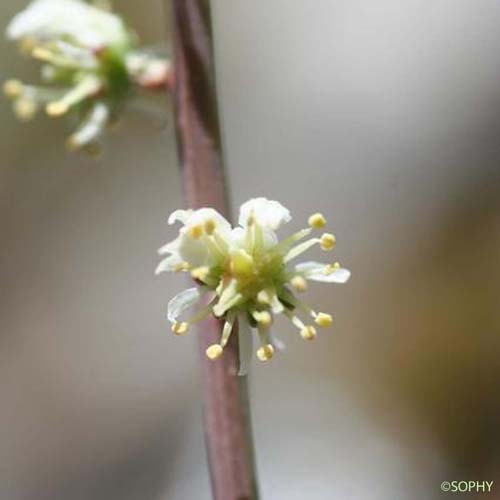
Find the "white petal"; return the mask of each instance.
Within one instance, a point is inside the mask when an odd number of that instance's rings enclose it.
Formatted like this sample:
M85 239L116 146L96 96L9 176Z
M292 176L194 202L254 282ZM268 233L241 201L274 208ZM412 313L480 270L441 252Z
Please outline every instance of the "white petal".
M168 224L171 225L178 221L185 225L187 222L192 213L192 210L186 210L178 209L171 213L168 219Z
M279 203L279 202L261 197L252 199L244 203L240 208L239 223L242 227L246 227L250 217L254 217L262 227L274 230L278 229L279 226L290 221L291 217L289 210Z
M349 279L351 275L350 271L344 268L339 268L330 274L326 275L323 273L315 273L307 277L307 279L319 282L332 283L337 283L341 284L346 283Z
M97 103L90 112L76 132L72 134L70 138L71 144L78 148L86 145L97 139L102 132L108 121L109 117L109 110L108 106L102 103Z
M251 363L253 355L253 332L244 315L240 315L238 320L239 324L238 338L239 346L239 370L238 375L243 376L248 373Z
M295 272L303 274L309 280L328 283L343 283L347 282L351 274L349 270L344 268L340 268L329 274L325 274L324 271L326 265L322 263L310 261L312 262L307 262L301 263L295 266Z
M156 276L157 275L163 272L168 271L173 271L176 266L182 262L182 260L178 255L174 254L172 254L166 258L161 261L158 265L155 271Z
M115 15L94 7L80 0L35 0L27 8L16 15L7 28L7 36L11 39L18 39L31 36L44 39L66 36L75 42L87 47L100 47L106 45L124 43L129 37L121 19Z
M181 314L199 300L201 295L200 291L195 287L185 290L176 295L168 304L168 318L172 323L176 321Z
M273 229L267 228L263 228L263 244L265 249L268 249L277 245L279 240L278 241L278 237L276 234Z
M236 248L242 248L248 250L250 250L246 248L246 229L241 227L235 227L231 232L229 238L232 246ZM268 249L277 245L278 243L278 238L276 234L273 230L266 228L262 228L263 242L264 249Z
M176 250L182 261L183 260L195 267L206 265L209 260L209 252L205 243L201 240L197 240L190 237L181 231L178 241L178 246Z
M216 223L216 227L219 234L224 237L228 237L231 231L231 226L229 222L218 212L214 209L210 208L203 208L193 211L186 223L186 227L190 227L198 225L204 225L208 220L212 220Z
M179 236L174 240L172 241L167 243L158 249L158 253L161 255L169 253L178 253L178 251L181 241L181 236Z
M295 272L307 274L313 272L317 272L321 271L321 273L326 266L326 264L314 261L308 261L306 262L299 263L294 267Z
M230 239L231 243L234 247L241 248L245 248L245 238L246 230L241 227L237 227L231 230Z
M203 241L194 239L186 235L183 227L178 237L174 240L161 247L157 252L161 255L168 254L177 255L179 262L184 261L195 267L206 265L209 261L209 252L207 247Z

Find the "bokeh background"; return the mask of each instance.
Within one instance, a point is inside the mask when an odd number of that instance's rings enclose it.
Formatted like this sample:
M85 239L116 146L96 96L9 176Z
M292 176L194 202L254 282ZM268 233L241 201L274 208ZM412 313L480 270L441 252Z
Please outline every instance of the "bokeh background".
M218 81L233 207L258 194L277 199L294 212L290 230L301 227L311 212L322 211L331 220L338 238L336 257L354 272L348 286L311 288L310 301L335 314L336 327L306 345L284 321L276 328L289 347L270 364L254 366L251 377L254 427L263 500L439 499L443 480L485 480L498 482L489 498L500 498L500 52L500 4L493 0L402 0L317 0L310 2L283 0L214 0ZM170 334L165 314L167 300L185 285L182 276L154 278L158 247L175 234L166 224L167 215L182 204L169 99L160 95L151 109L131 112L106 142L104 155L98 161L64 152L65 123L42 117L27 126L16 122L7 99L0 99L0 500L206 500L210 497L201 426L201 407L195 334L179 340ZM115 5L131 21L146 43L169 43L168 14L159 0L116 0ZM0 43L0 77L36 78L35 64L19 56L14 45ZM25 1L1 0L0 23L2 29Z

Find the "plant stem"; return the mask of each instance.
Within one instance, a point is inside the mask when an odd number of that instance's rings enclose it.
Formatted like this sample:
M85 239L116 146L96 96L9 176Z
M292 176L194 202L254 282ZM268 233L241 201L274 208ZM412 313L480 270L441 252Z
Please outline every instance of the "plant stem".
M178 149L186 204L190 208L211 207L228 217L228 205L226 195L222 155L221 132L217 105L210 7L210 0L172 0L174 69L175 73L174 94ZM237 331L234 331L222 357L214 362L205 357L205 350L209 345L219 342L222 326L219 320L211 318L202 324L199 338L200 344L202 386L204 402L204 416L205 438L214 500L256 500L257 496L246 377L238 377L238 350Z

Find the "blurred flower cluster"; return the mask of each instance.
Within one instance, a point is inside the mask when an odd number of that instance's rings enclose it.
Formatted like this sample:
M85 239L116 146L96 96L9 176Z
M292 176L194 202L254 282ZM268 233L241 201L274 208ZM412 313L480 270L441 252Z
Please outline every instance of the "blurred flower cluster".
M172 82L171 66L168 60L149 51L140 49L136 35L127 27L122 18L112 12L109 3L101 0L90 3L80 0L35 0L27 8L16 15L7 27L7 37L17 42L22 52L40 61L43 86L28 85L14 79L4 81L4 92L13 102L13 110L21 121L31 120L39 109L43 108L49 116L56 117L67 115L73 116L77 127L67 141L69 149L84 149L91 151L98 147L99 140L107 125L117 117L134 91L141 88L151 89L164 88Z
M323 228L326 224L324 216L318 213L309 218L309 226L280 241L276 233L277 228L291 220L290 212L279 202L256 197L240 207L239 227L232 228L228 221L214 209L178 210L170 215L169 224L180 222L182 226L176 239L161 248L158 253L167 255L157 268L156 273L167 271L190 273L197 286L183 291L168 303L168 316L175 334L181 335L187 332L190 326L211 314L225 320L220 342L209 347L206 353L211 360L221 356L237 320L239 328L240 374L247 372L253 350L253 330L257 330L260 341L257 356L262 362L271 359L280 344L270 333L275 316L282 314L287 317L305 340L313 340L317 335L316 327L330 327L334 318L329 314L317 311L296 295L307 290L309 280L327 283L346 283L351 273L336 262L324 263L313 261L294 263L295 259L316 245L326 252L333 250L336 242L334 235L330 233L309 237L313 231ZM199 305L188 319L181 319L187 309Z

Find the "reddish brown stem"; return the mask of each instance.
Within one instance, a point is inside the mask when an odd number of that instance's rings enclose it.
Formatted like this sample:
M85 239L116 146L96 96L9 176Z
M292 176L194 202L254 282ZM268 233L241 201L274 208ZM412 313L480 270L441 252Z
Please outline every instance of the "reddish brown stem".
M214 77L213 43L209 0L172 0L173 32L173 49L175 73L174 95L178 148L186 205L191 208L211 207L228 216L222 156L221 136ZM203 322L200 332L201 371L204 402L204 420L206 444L214 500L257 500L257 495L246 381L246 377L238 377L238 355L237 332L233 332L229 345L225 348L223 356L214 362L207 359L204 352L209 345L219 342L221 333L221 324L215 317Z

